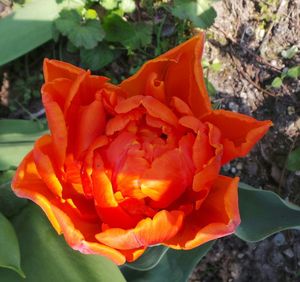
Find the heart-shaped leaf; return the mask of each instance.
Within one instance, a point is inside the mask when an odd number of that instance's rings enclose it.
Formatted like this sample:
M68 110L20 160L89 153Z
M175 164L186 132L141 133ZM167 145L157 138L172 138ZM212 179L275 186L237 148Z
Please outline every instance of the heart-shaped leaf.
M183 20L187 19L192 21L195 26L205 29L209 27L213 24L215 19L217 15L215 9L211 6L217 0L174 0L174 6L171 11L173 15Z
M296 228L300 228L300 208L282 199L276 194L274 192L256 189L244 183L239 183L239 204L241 219L241 223L234 234L245 241L253 242L262 240L267 237L277 232L288 229Z

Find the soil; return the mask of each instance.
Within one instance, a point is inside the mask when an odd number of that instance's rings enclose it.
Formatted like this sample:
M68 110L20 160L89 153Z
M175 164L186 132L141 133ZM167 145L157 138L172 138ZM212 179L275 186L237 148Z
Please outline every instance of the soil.
M260 120L268 119L273 121L273 126L268 133L251 152L247 157L235 160L223 167L223 174L231 176L239 176L242 181L255 187L274 191L287 200L300 205L300 172L290 172L286 167L287 156L292 150L300 145L300 81L295 79L285 79L283 86L278 89L270 87L272 80L286 68L300 65L300 51L291 59L283 59L281 52L295 45L300 49L300 0L267 0L263 1L247 0L223 0L214 4L218 14L215 24L207 31L207 41L205 49L205 58L211 62L217 59L221 64L221 71L207 70L207 76L218 91L212 99L215 107L223 108L253 116ZM288 231L279 233L261 242L248 244L233 236L218 240L212 249L200 263L190 277L190 282L234 281L239 282L250 281L262 282L300 281L300 231ZM35 90L42 85L41 66L43 57L57 57L57 44L49 43L11 65L6 65L0 72L0 118L32 118L32 113L38 117L44 115L40 99L33 99ZM119 73L119 77L128 75L124 70L124 62L114 63L105 70L105 76L107 72ZM22 90L29 91L30 101L21 100ZM22 89L22 80L28 81L28 77L35 77L26 88ZM76 63L77 58L69 54L64 54L66 60ZM14 83L21 78L21 83Z
M207 35L208 39L205 56L210 61L218 59L222 66L221 72L208 72L208 77L218 91L212 102L219 107L253 116L260 120L271 119L274 125L268 133L250 153L246 158L238 159L223 167L223 174L233 176L238 175L242 181L256 187L274 191L283 198L299 205L300 201L300 172L289 172L286 167L287 154L300 144L299 134L300 128L300 80L288 80L284 82L284 86L277 90L269 87L273 79L280 74L285 67L291 67L300 64L300 58L299 53L290 60L285 60L280 53L293 45L300 46L300 1L255 1L227 0L218 2L215 6L218 13L217 21L209 30ZM279 233L261 242L248 244L233 236L217 241L213 248L199 264L190 278L190 282L234 281L238 282L263 281L281 282L292 281L300 281L300 231L290 231ZM269 3L269 11L276 16L261 29L263 15L260 13L259 2Z

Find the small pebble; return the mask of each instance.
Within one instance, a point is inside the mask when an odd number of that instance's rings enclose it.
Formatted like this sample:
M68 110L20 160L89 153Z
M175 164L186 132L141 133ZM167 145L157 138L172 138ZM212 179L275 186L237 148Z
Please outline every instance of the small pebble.
M246 92L241 92L240 97L246 99L247 99L248 96Z
M284 256L280 253L278 252L272 252L269 259L272 264L276 266L283 265L285 260Z
M231 167L230 172L233 174L235 174L237 171L238 170L234 167Z
M272 66L277 66L277 61L276 60L272 60L271 63Z
M242 259L244 256L244 254L242 253L240 253L236 256L240 259Z
M283 251L284 255L285 255L289 258L293 258L294 256L294 254L291 248L289 248Z
M228 172L229 171L231 167L230 164L226 164L222 167L225 172Z
M239 162L238 162L236 166L236 167L238 170L242 170L243 168L243 163Z
M279 233L275 235L273 239L273 243L274 242L276 246L281 246L285 244L286 244L286 240L284 235L281 233Z
M287 110L288 114L288 115L292 115L295 114L296 110L295 112L295 107L291 106L288 106Z
M247 169L250 175L253 176L257 174L258 169L258 165L254 162L248 162L247 167Z
M234 112L238 112L239 106L239 105L234 102L230 102L228 105L229 109Z
M295 123L296 127L300 129L300 119L299 117Z
M288 73L289 68L285 67L282 72L286 73L287 71Z
M260 39L264 39L263 38L265 34L265 30L264 29L260 29L258 33L258 36Z
M248 26L245 30L245 32L248 36L252 36L254 33L254 32L253 28L249 26L249 28Z
M296 176L300 176L300 171L296 171L295 174Z

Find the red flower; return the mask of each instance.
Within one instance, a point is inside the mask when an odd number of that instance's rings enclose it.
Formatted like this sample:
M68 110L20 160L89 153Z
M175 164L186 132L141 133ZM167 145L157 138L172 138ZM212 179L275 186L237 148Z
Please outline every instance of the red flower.
M147 62L138 73L116 86L109 83L107 78L93 75L86 71L66 63L46 59L44 63L45 84L42 89L42 97L51 134L43 136L37 140L32 151L24 158L17 171L12 184L14 192L19 196L31 199L42 208L58 233L63 233L66 240L71 247L84 253L102 254L119 264L137 259L151 245L162 244L177 249L191 249L211 240L233 233L240 222L237 191L238 179L219 175L220 167L225 163L237 157L245 156L256 142L261 138L271 125L271 121L259 121L247 116L222 110L212 110L204 83L200 61L203 49L204 35L200 34L157 58Z

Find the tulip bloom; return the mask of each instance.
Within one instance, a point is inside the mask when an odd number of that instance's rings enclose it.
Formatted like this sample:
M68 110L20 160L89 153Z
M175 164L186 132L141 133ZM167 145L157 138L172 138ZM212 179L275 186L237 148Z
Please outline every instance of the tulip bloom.
M201 62L205 35L200 34L162 55L145 63L138 72L118 85L112 85L106 77L92 75L87 71L63 62L46 59L44 63L45 83L42 88L42 97L51 134L40 137L32 149L20 164L12 183L13 190L18 196L30 199L41 207L58 233L63 234L68 244L74 249L87 254L98 254L108 257L118 264L136 260L150 246L161 244L176 249L189 250L211 240L233 233L240 222L238 203L238 179L219 175L221 166L235 158L245 156L271 125L271 121L258 121L251 117L223 110L213 110L205 87Z

